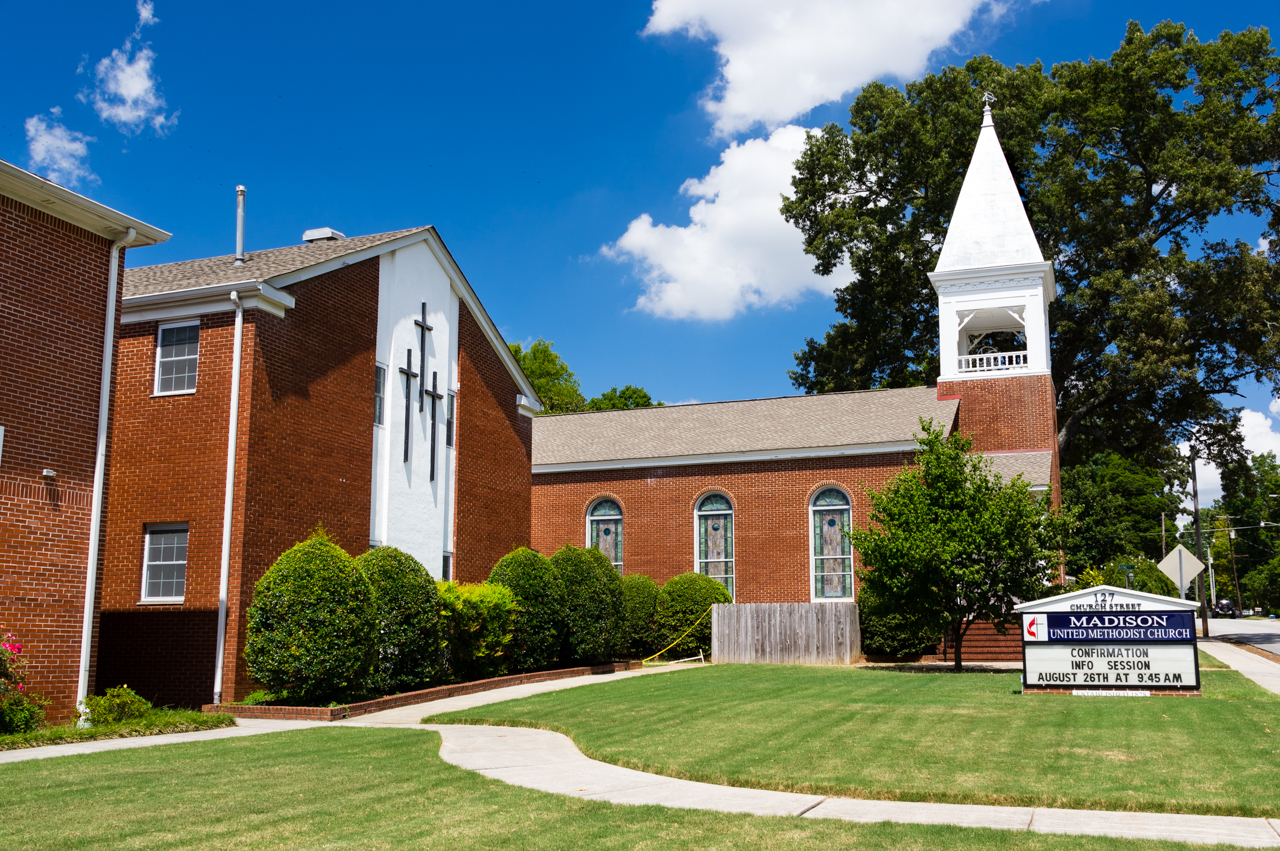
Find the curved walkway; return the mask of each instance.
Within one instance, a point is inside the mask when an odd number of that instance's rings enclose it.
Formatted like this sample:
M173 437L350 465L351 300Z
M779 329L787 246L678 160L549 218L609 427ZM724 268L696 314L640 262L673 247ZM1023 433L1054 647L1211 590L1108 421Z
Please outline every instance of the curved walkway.
M848 821L941 824L1062 834L1087 835L1211 844L1226 843L1246 847L1280 847L1280 820L1273 819L1145 813L858 800L724 786L677 779L624 768L586 758L567 737L553 732L524 728L448 725L427 725L442 736L441 757L447 762L507 783L551 793L627 805L656 805L758 815L840 819Z
M714 785L650 774L592 760L581 753L571 740L561 734L526 728L420 724L424 713L437 714L574 687L677 670L688 666L660 668L521 685L404 707L337 722L327 726L389 727L437 731L442 738L441 757L447 762L507 783L547 792L626 805L655 805L761 815L840 819L845 821L938 824L1076 835L1091 835L1197 843L1280 848L1280 819L860 800ZM0 752L0 763L325 726L318 722L240 720L238 727L182 734L101 741ZM1204 641L1206 651L1268 689L1280 691L1280 666L1226 643Z

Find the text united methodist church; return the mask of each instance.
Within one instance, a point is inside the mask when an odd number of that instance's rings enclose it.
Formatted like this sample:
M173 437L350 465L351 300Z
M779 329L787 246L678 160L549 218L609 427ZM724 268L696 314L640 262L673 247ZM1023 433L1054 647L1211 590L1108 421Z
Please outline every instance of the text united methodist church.
M525 544L548 553L567 543L599 547L622 573L645 573L660 582L690 569L718 578L739 602L846 601L857 597L856 558L839 529L867 522L866 488L881 488L911 457L922 416L969 435L999 473L1057 493L1056 403L1050 371L1047 306L1056 294L1053 271L1040 251L987 111L932 282L939 296L940 379L936 386L540 417L537 395L438 233L430 226L351 238L325 227L307 232L299 245L120 271L126 247L161 242L169 235L6 163L0 163L0 230L4 238L5 326L58 346L7 346L0 403L0 623L28 644L32 686L54 699L50 718L66 717L82 695L124 683L164 704L191 705L242 698L255 688L244 666L245 613L257 581L280 553L321 522L349 553L388 544L413 554L437 577L479 583L502 554ZM997 351L990 342L1013 339L1015 351Z

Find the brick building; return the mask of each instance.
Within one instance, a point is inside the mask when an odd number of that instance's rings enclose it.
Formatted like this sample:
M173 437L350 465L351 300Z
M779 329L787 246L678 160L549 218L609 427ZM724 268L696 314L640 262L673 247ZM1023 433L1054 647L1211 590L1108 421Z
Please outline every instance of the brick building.
M0 322L6 341L0 356L0 623L24 644L33 688L50 699L49 720L65 720L91 684L100 509L108 494L105 483L113 342L119 328L119 276L126 248L165 242L170 234L111 209L6 162L0 161Z
M191 705L241 698L254 688L244 664L245 612L258 579L281 553L322 523L340 546L355 555L374 545L394 545L416 556L436 577L480 581L500 555L529 542L531 419L540 405L531 386L434 227L348 238L326 227L307 232L301 245L182 262L125 271L110 479L114 496L107 515L98 670L98 688L123 683L164 704Z
M623 572L641 572L660 582L691 569L719 578L740 602L800 602L854 599L856 558L838 529L865 524L869 509L865 488L880 488L910 459L921 416L968 435L1006 479L1020 474L1035 490L1058 490L1056 396L1050 372L1047 304L1056 294L1052 267L1042 256L987 111L932 282L938 294L941 374L937 386L540 417L533 424L533 546L547 553L566 543L600 547Z

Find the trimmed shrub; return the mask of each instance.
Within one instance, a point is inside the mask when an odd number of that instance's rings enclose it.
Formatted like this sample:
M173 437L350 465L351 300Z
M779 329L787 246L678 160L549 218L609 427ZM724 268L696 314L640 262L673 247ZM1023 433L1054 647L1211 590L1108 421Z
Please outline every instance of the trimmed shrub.
M595 664L611 661L618 645L623 616L623 602L619 576L616 569L599 550L566 545L551 557L551 563L560 577L565 590L565 629L561 646L561 660Z
M892 656L908 656L935 651L944 636L938 624L929 624L918 618L913 618L883 604L865 584L859 592L857 602L862 643L864 652Z
M660 650L666 645L660 643L661 636L656 621L656 617L662 590L653 579L643 574L627 574L620 579L623 602L623 621L620 637L619 651L625 658L643 659Z
M528 548L519 548L500 559L491 572L488 582L507 587L517 596L520 608L514 627L514 638L510 655L510 668L515 671L541 670L551 667L558 660L565 619L565 588L558 573L546 557Z
M441 604L435 581L423 565L410 555L393 547L375 547L354 560L368 579L373 589L376 627L374 633L375 650L373 663L364 690L376 695L388 695L425 688L444 676L444 645L440 622Z
M707 611L712 604L731 603L733 598L720 582L704 575L691 572L677 575L663 584L656 620L663 639L662 646L678 642L664 654L669 658L684 658L702 653L710 654L712 616ZM696 621L697 626L680 638Z
M452 582L440 582L437 586L441 603L442 624L448 637L448 663L453 680L462 682L506 675L513 636L514 623L520 607L515 593L505 586L489 583L462 585Z
M152 704L137 694L125 685L106 689L105 695L85 697L83 703L88 716L89 723L96 726L106 724L119 723L130 719L145 716L152 708Z
M321 531L284 553L257 583L254 598L247 612L247 639L244 653L250 675L277 695L293 703L324 703L357 695L373 662L375 618L374 595L369 580L352 559Z

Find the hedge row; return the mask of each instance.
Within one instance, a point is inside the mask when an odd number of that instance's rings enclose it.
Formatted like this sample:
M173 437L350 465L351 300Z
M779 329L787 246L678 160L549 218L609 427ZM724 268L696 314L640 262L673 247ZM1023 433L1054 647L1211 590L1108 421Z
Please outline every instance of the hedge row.
M648 657L680 638L667 655L684 656L710 651L710 617L703 618L689 634L681 638L712 603L732 601L722 585L706 576L680 574L661 587L643 575L621 578L600 551L566 546L549 559L525 547L500 559L486 583L471 585L435 581L415 558L395 548L379 547L353 559L320 530L282 555L258 582L249 611L245 656L250 675L267 688L274 702L320 705L520 672Z

